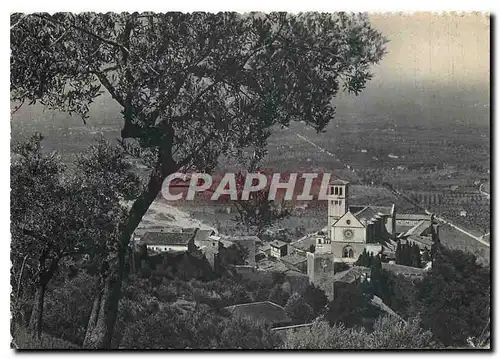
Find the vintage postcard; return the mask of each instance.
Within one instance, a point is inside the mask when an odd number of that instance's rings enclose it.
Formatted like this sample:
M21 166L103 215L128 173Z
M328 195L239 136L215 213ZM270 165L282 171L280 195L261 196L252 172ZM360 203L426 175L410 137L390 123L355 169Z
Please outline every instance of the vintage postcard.
M44 13L11 13L10 45L11 160L10 164L11 260L11 347L17 349L134 349L138 350L219 349L271 350L341 349L490 349L491 284L490 263L490 144L490 15L485 13L408 13L230 12Z

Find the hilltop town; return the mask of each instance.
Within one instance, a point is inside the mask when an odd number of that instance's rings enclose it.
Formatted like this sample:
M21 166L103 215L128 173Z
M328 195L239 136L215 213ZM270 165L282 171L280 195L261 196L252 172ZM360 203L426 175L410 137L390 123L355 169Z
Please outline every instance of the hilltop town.
M349 288L370 282L372 270L370 264L376 258L382 269L396 276L403 276L412 282L423 280L425 273L432 269L431 251L440 241L440 228L447 225L439 222L432 214L420 213L398 213L396 206L350 205L350 182L338 179L330 182L328 189L327 210L324 214L329 225L290 242L278 234L267 233L261 238L255 235L240 236L224 234L212 228L155 226L140 227L134 232L132 257L144 250L151 256L165 256L175 258L192 255L204 258L215 273L222 276L223 270L231 269L232 273L243 280L256 283L271 281L278 275L283 276L288 296L296 293L303 295L310 284L323 291L329 301L334 301ZM228 307L231 313L271 323L275 331L284 331L313 325L309 323L298 323L287 316L285 309L273 300L256 302L249 299L248 303L242 303ZM158 274L167 267L171 276L177 271L186 271L194 277L196 262L191 262L191 267L179 267L173 259L157 263ZM373 305L388 315L400 318L400 316L375 295L371 300ZM140 263L135 259L131 263ZM140 271L140 267L133 270Z

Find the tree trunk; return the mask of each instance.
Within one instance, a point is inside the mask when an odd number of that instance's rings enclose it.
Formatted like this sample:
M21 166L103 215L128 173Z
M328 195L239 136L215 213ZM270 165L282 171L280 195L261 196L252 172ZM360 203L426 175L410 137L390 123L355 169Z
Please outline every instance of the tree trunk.
M95 298L84 342L83 347L87 349L109 349L117 316L121 285L121 277L118 273L114 273L106 278L104 281L104 287Z
M106 349L110 346L117 315L122 280L125 274L125 261L127 250L131 236L141 221L145 213L156 198L161 190L163 180L169 175L177 171L178 166L173 159L172 152L172 147L174 135L173 129L169 128L161 144L157 164L151 173L147 187L140 197L136 199L132 206L126 223L120 230L119 242L118 265L114 264L115 268L110 268L110 272L113 274L106 278L98 305L98 313L92 312L91 317L92 323L89 323L83 347L90 349ZM130 121L125 120L126 124Z
M97 295L95 296L92 308L91 313L87 327L86 334L84 341L84 345L87 340L87 336L92 332L95 327L96 326L99 313L99 309L101 304L102 297L101 288L102 288L101 283L101 278L97 279L96 288L98 291Z
M46 266L46 256L44 252L40 258L38 285L36 289L34 302L29 324L28 327L28 331L36 335L37 339L41 337L42 330L43 316L43 309L46 289L47 285L55 272L58 268L59 258L55 258L51 260L48 269Z
M40 339L42 330L43 310L44 300L46 288L46 283L42 282L37 286L35 295L35 299L28 328L28 331L35 335L35 336Z

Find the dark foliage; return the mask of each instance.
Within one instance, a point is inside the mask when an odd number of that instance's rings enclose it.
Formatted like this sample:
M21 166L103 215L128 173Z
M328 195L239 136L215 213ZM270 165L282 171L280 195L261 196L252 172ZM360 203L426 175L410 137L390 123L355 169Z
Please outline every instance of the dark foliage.
M402 243L398 241L395 255L396 257L396 264L415 267L420 269L422 262L420 251L418 244L414 244L410 242Z
M317 316L323 312L328 302L328 299L323 290L311 283L307 287L303 295L304 299L309 304L312 309L315 316Z
M340 272L343 271L347 270L351 267L349 265L343 262L334 262L334 273Z
M464 345L468 337L478 337L487 325L490 314L490 270L478 264L476 256L457 250L451 250L441 247L434 255L432 270L426 275L420 287L418 295L422 305L422 321L424 326L432 331L438 340L445 345Z
M290 296L288 293L283 290L282 285L278 284L276 284L271 290L269 294L268 300L281 306L285 306Z
M379 309L375 307L371 304L371 295L364 292L360 285L348 285L335 293L335 299L328 304L328 308L325 314L325 318L331 325L343 323L347 327L363 326L370 327L373 323L380 313Z
M293 293L289 298L284 308L287 314L292 320L292 324L301 324L310 322L314 317L314 313L312 308L306 301L302 296L297 293Z

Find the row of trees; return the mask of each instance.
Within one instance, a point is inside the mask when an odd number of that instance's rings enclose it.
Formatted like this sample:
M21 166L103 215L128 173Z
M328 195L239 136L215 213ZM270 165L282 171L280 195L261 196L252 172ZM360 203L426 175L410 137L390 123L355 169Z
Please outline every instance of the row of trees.
M430 255L426 247L421 255L420 247L416 243L412 243L408 241L405 243L401 243L401 241L398 241L395 253L396 261L395 259L396 264L421 268L422 264L422 261L428 262L430 259Z
M404 243L398 240L395 253L395 260L396 264L421 268L423 262L427 262L431 260L430 252L425 247L422 254L419 246L408 241ZM372 254L374 253L369 254L365 248L356 262L356 265L367 267L371 268L375 264L379 268L381 265L381 261L379 257Z
M44 302L47 287L59 268L71 260L97 279L97 292L102 291L101 284L107 278L106 265L114 254L118 246L116 235L126 215L126 208L119 202L135 195L140 185L138 178L133 175L120 147L110 145L102 138L77 159L74 171L70 173L61 162L55 153L47 154L42 151L42 136L37 134L26 141L13 146L13 159L11 167L11 232L12 286L17 289L12 292L13 315L23 323L21 307L34 296L28 328L40 338L42 329Z

